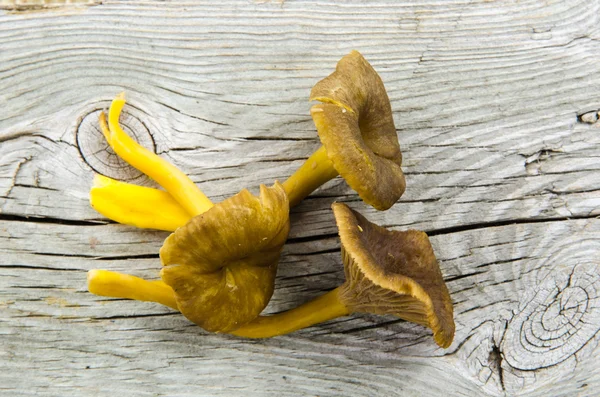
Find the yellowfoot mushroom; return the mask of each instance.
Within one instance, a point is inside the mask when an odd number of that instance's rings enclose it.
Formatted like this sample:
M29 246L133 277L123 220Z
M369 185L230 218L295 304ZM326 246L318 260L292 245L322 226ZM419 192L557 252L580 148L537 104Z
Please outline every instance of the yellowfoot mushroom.
M316 84L311 91L310 100L316 100L323 103L311 107L311 114L317 129L322 145L283 185L288 194L291 206L295 205L321 185L340 174L366 203L379 210L387 210L398 200L405 190L405 179L401 167L402 157L392 114L390 102L381 78L358 51L353 51L338 62L335 72Z
M381 314L390 314L432 329L435 342L446 349L452 342L455 329L451 299L445 284L436 258L428 238L424 232L414 230L404 231L391 231L370 222L360 214L341 203L333 203L333 208L340 235L346 280L341 286L312 301L286 312L270 316L262 316L232 332L236 335L251 338L263 338L284 334L354 312Z
M91 192L91 205L104 215L122 223L171 231L185 225L166 241L160 257L166 266L161 274L165 282L144 280L131 276L99 270L91 271L88 276L89 291L101 295L155 301L180 310L190 319L210 331L244 333L265 330L278 316L260 318L254 325L238 328L260 313L271 297L277 260L289 229L288 209L325 182L340 173L366 202L378 209L386 209L393 205L404 191L405 183L401 168L401 156L388 98L380 78L357 51L341 59L335 72L314 87L310 98L324 103L313 107L311 112L323 144L283 185L273 187L287 198L274 201L286 202L285 216L282 209L271 219L260 217L253 205L241 206L237 217L224 217L216 224L222 226L244 224L243 235L218 235L215 243L207 246L226 249L245 240L254 242L247 247L259 251L248 251L251 255L238 258L236 251L214 251L218 259L192 254L203 252L207 239L198 242L197 232L209 217L200 215L213 208L213 213L223 213L227 200L215 207L187 176L171 164L138 145L119 126L118 120L125 101L122 95L117 97L110 106L108 126L104 114L99 118L102 130L108 142L119 156L158 182L167 192L128 184L97 176ZM315 309L340 294L334 291L290 313L305 320L290 322L285 331L254 337L265 337L293 331L296 324L313 324L336 312L334 304L323 311ZM266 236L267 245L262 246L252 239L260 228L248 227L254 222L261 224L251 216L259 216L260 221L287 225L274 235ZM359 306L343 302L336 306L345 310L341 315L361 310ZM240 305L237 313L227 314L236 303ZM251 285L247 288L241 288L246 277ZM266 189L261 187L261 198L265 195ZM239 196L252 196L243 191ZM194 262L201 258L207 262Z
M287 196L279 183L270 188L261 185L259 198L244 190L216 205L179 228L166 239L160 253L163 268L161 272L162 281L149 281L136 277L103 270L93 270L88 273L88 290L98 295L158 302L180 311L190 320L211 332L229 332L257 317L268 303L273 292L275 276L280 253L289 231L289 207Z
M156 301L180 311L191 320L209 331L226 332L255 318L267 304L272 294L278 259L289 230L289 203L283 187L277 181L271 189L261 185L260 199L245 190L215 206L186 175L170 163L137 144L118 125L119 116L125 102L122 94L111 103L108 124L104 112L100 116L100 127L109 144L120 157L159 183L166 191L120 182L97 174L89 196L92 206L101 213L118 222L139 227L175 231L165 242L161 251L161 260L164 266L161 275L164 281L148 281L134 276L96 269L88 271L88 290L97 295Z

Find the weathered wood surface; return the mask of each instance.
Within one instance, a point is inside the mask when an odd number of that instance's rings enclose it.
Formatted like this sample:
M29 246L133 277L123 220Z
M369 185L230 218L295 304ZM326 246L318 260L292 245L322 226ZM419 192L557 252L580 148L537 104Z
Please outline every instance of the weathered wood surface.
M7 0L0 7L0 129L0 394L10 396L204 395L241 396L350 395L354 396L429 395L595 395L600 385L600 362L597 358L600 323L600 139L600 1L328 1L286 2L88 2L93 5L30 10ZM183 168L215 202L236 193L243 185L252 188L288 176L318 145L306 98L313 84L332 71L338 59L352 49L359 49L380 73L388 89L405 158L408 192L392 210L381 213L365 207L342 180L333 180L293 211L290 243L285 248L269 313L289 308L337 285L343 277L330 204L335 200L347 202L374 221L396 229L417 228L429 231L455 305L457 334L449 350L438 349L425 329L391 318L355 315L272 340L254 341L205 333L172 311L152 304L99 298L85 292L85 271L99 267L155 278L159 265L157 252L166 234L109 223L88 207L87 194L95 170L117 178L152 185L109 153L97 130L94 117L116 93L126 90L129 101L123 123L145 144Z

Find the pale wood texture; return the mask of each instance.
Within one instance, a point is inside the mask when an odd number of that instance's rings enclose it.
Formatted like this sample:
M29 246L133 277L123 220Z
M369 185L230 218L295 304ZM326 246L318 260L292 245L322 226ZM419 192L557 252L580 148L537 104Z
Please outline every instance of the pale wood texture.
M3 1L0 25L0 395L79 396L272 396L515 395L548 396L597 395L600 384L599 336L600 324L600 127L600 1L307 1L177 1L173 2L123 1L88 2L91 6L52 4L51 10ZM85 291L86 270L101 267L155 279L159 267L158 250L166 234L109 223L89 207L87 198L94 171L149 186L153 183L117 160L104 144L94 119L119 91L126 91L129 100L123 122L139 140L182 168L216 202L246 186L255 192L259 184L284 179L319 146L307 101L311 86L332 71L338 59L352 49L359 49L379 72L389 92L405 160L407 192L391 210L382 213L365 207L341 179L330 182L293 211L291 235L280 264L275 295L267 312L287 309L337 285L343 277L331 205L334 200L346 202L373 221L397 229L416 228L429 231L455 306L457 335L447 351L436 347L428 330L393 318L357 315L263 342L205 333L171 310L147 303L98 298Z

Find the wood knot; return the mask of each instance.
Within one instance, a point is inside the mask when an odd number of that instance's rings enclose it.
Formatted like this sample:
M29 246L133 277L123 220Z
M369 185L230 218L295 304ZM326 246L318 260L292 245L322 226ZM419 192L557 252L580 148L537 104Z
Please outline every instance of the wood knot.
M95 172L114 179L140 184L147 184L148 179L143 173L132 167L119 157L116 154L106 141L100 129L98 118L102 110L94 110L83 117L77 128L76 133L77 144L81 155L86 164L92 168ZM120 125L127 134L144 147L155 153L155 143L147 127L137 118L124 109L120 117Z
M556 262L553 270L528 294L519 311L509 324L503 343L503 351L506 361L514 368L522 370L534 370L559 364L580 351L587 343L591 341L599 330L600 305L597 303L600 297L600 271L598 264L582 258L574 258L586 261L571 267L563 266L574 254L580 256L582 251L597 258L598 247L591 247L589 251L578 246L579 253L574 253L571 248L558 253L560 263Z
M600 117L600 110L594 110L590 111L586 111L578 113L577 118L578 122L588 124L593 124L597 123Z

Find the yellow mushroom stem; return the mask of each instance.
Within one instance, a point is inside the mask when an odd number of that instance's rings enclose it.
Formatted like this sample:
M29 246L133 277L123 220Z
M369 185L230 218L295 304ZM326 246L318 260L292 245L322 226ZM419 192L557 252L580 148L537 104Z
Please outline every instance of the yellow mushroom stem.
M169 193L153 188L139 186L119 181L97 174L90 192L90 202L92 207L101 214L120 223L134 226L140 228L148 228L169 231L173 231L187 223L192 217L172 197Z
M248 338L267 338L287 334L323 322L350 314L352 312L339 300L339 287L293 309L280 313L268 316L260 316L230 333L237 336ZM170 286L161 281L149 281L134 276L103 270L90 270L88 274L88 290L97 295L119 298L123 298L155 302L178 310L174 293Z
M105 112L101 112L99 119L101 130L107 141L116 153L128 163L153 179L166 189L168 193L156 189L139 187L135 185L99 177L95 181L89 196L93 207L105 216L118 222L144 228L151 228L172 231L185 223L181 217L180 206L191 216L199 215L214 205L181 170L150 151L141 146L127 135L119 125L119 118L125 102L124 95L120 93L111 104L107 123ZM312 192L325 183L339 175L328 156L325 147L321 146L301 165L299 169L283 183L291 207L296 205ZM167 220L169 214L173 219ZM155 220L144 218L156 218Z
M297 307L287 311L267 316L260 316L230 333L237 336L248 338L267 338L287 334L320 323L336 318L348 315L352 312L339 300L339 287Z
M95 269L89 271L87 275L88 287L88 291L96 295L111 297L132 299L142 301L147 301L156 302L174 309L178 310L174 293L171 287L159 280L155 281L149 281L130 275L104 270Z
M123 224L127 224L141 228L150 228L169 231L173 231L188 222L191 218L179 203L168 193L154 188L142 187L124 182L117 181L97 174L90 192L90 200L93 208L108 218ZM321 146L291 177L282 184L290 202L290 207L296 205L304 198L317 188L326 182L336 177L338 173L327 156L325 148Z
M325 183L339 175L328 156L325 147L321 146L318 150L314 152L296 172L292 175L282 184L289 200L290 208L296 205L312 192Z
M214 205L183 172L173 165L152 152L144 148L136 142L123 131L119 124L119 118L125 102L124 95L120 93L112 102L109 110L108 123L108 129L106 123L106 117L103 111L99 118L102 131L106 139L118 156L154 180L168 191L171 195L190 215L195 216L201 214Z

